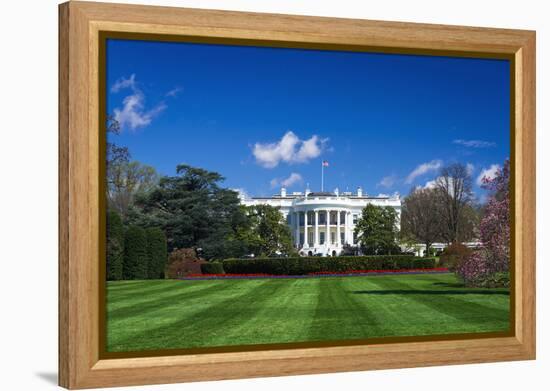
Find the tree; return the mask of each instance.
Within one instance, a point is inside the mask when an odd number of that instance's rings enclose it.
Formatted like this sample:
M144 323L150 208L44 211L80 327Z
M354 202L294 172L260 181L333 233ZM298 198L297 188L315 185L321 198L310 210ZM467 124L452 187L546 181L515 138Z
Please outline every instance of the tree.
M149 191L158 181L158 176L154 168L150 166L144 165L136 161L130 161L131 156L127 147L122 147L112 142L108 141L106 147L106 161L107 193L108 207L119 213L124 220L127 213L133 202L136 194ZM120 125L113 115L108 115L106 123L107 134L119 135L121 131Z
M467 217L466 210L471 204L473 199L471 174L468 168L462 164L458 163L454 163L441 169L440 175L435 181L435 187L439 200L437 204L440 215L443 223L442 236L448 242L458 242L467 240L471 233L467 232L465 222Z
M163 231L157 227L146 228L147 256L148 254L148 266L147 275L149 279L155 279L164 278L164 271L167 259L167 248L166 237Z
M507 271L509 267L510 249L510 207L509 184L510 168L508 159L501 170L500 168L493 179L483 178L483 187L491 193L490 197L484 210L484 214L480 224L480 237L485 248L489 251L489 255L496 271Z
M150 166L144 165L137 161L128 161L122 158L109 162L107 169L107 192L109 207L118 212L123 218L126 217L128 210L133 204L136 195L146 193L155 187L158 181L158 176L154 168Z
M114 162L119 162L124 161L128 162L130 158L130 154L127 147L120 147L113 143L108 141L106 150L107 158L107 165ZM108 115L106 121L106 128L107 134L119 135L121 130L120 124L113 115Z
M426 254L429 254L431 245L442 238L442 226L440 218L440 214L437 207L438 197L437 189L413 189L410 193L404 200L402 205L401 224L401 233L404 238L410 239L425 244L426 248Z
M219 183L225 179L220 174L187 165L178 165L176 170L177 176L166 176L161 178L157 186L151 191L136 197L136 206L140 209L130 218L134 223L146 226L153 226L160 227L166 234L169 251L179 248L200 248L203 256L208 259L219 259L227 257L243 255L234 253L237 249L233 246L228 246L228 239L246 225L246 216L236 191L220 188Z
M147 243L145 229L134 225L128 227L125 233L124 252L123 277L126 280L147 279L148 264Z
M124 240L124 228L120 217L115 211L109 211L107 214L107 224L106 228L107 234L106 263L106 276L107 280L121 280L123 276Z
M483 210L483 216L480 223L480 238L484 248L474 252L465 262L460 265L457 272L468 285L483 285L486 280L499 273L508 273L510 257L510 206L509 183L510 169L509 160L506 160L503 168L498 170L494 178L483 178L483 187L490 192L487 204Z
M455 271L472 255L473 251L464 245L458 242L454 242L445 248L440 255L439 260L439 265L447 268L451 271Z
M363 209L362 214L357 223L355 229L356 234L362 250L366 254L375 254L379 255L386 254L399 253L399 248L396 241L398 232L397 223L397 212L391 207L382 207L369 204Z
M283 254L288 255L293 253L292 236L290 229L279 209L269 205L257 205L248 208L248 217L250 220L250 231L244 231L245 236L239 237L247 246L250 252L258 255L265 256L278 255Z

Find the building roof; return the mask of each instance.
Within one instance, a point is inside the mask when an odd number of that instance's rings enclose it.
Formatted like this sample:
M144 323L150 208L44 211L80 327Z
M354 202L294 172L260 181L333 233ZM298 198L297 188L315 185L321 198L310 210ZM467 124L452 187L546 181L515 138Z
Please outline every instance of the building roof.
M313 196L325 196L334 197L335 195L335 193L329 192L311 192L307 194L308 197Z

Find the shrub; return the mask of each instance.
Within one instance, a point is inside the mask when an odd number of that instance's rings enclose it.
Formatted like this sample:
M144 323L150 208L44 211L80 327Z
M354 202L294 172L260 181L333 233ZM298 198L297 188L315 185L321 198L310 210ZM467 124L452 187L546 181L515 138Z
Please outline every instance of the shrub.
M159 228L149 228L146 230L147 240L148 266L147 275L149 279L158 279L164 277L164 269L166 265L167 257L167 243L165 233Z
M386 255L382 256L367 256L323 257L299 257L277 258L228 259L223 261L223 268L227 274L247 274L262 273L276 275L303 275L311 273L324 272L343 272L355 270L389 270L412 269L425 269L435 267L435 258L419 258L408 255Z
M204 263L200 265L201 271L204 274L225 274L223 266L224 265L220 262L210 262L208 263Z
M342 249L342 254L341 252L340 256L356 256L358 255L360 250L359 246L353 246L349 244L345 244Z
M174 279L180 278L190 274L201 274L201 265L207 262L198 257L195 250L192 248L185 248L183 249L177 249L171 252L168 261L165 271L165 278Z
M146 234L145 229L137 226L129 226L125 233L124 250L123 276L124 280L147 279L148 259Z
M492 262L490 256L489 251L485 249L479 249L481 250L474 251L470 257L460 264L456 271L459 277L464 281L465 285L474 287L510 287L510 278L508 272L495 272L493 269L494 264Z
M495 288L499 287L508 288L510 287L510 277L509 272L499 272L488 275L481 283L481 286L489 288Z
M106 253L106 276L107 280L121 280L123 276L124 240L124 228L120 216L115 212L110 211L107 215L107 221L106 232L107 236Z
M456 242L450 245L442 252L440 256L439 261L440 266L445 267L454 272L460 265L462 263L472 255L472 250L460 243Z
M510 236L510 210L509 181L510 171L509 160L506 160L503 168L498 170L492 179L484 177L482 187L491 192L487 203L483 209L483 216L480 222L480 239L483 244L483 249L476 251L457 269L457 273L467 285L484 287L503 286L509 286Z

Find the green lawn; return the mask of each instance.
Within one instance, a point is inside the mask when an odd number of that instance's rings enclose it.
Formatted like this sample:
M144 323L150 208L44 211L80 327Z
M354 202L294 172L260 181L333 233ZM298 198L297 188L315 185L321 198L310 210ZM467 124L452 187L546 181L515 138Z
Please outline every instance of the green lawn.
M505 331L509 329L509 291L505 289L473 289L461 287L452 273L433 275L410 275L290 279L177 281L172 280L109 282L107 286L107 350L111 352L253 344L353 339L389 336L415 336L435 334Z

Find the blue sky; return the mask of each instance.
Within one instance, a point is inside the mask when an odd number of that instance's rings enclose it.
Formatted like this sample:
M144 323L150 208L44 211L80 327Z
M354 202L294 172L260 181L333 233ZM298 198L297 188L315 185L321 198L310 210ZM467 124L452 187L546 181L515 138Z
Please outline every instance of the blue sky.
M133 158L154 167L162 174L173 175L177 164L185 163L221 173L226 179L225 186L244 190L251 195L270 195L278 192L283 183L291 191L303 191L308 182L312 190L320 190L321 161L327 160L330 166L325 169L325 190L355 191L359 185L370 195L399 193L407 194L413 186L426 186L437 177L439 166L454 162L468 164L475 182L480 175L490 175L510 154L509 125L509 63L505 60L477 59L233 46L115 40L107 40L107 111L118 118L122 126L122 134L108 136L110 141L129 147ZM476 183L474 190L482 198L482 192Z

